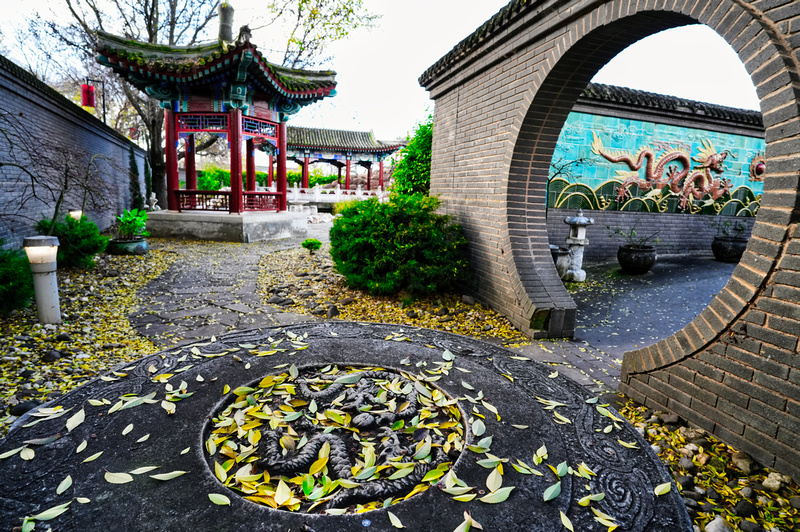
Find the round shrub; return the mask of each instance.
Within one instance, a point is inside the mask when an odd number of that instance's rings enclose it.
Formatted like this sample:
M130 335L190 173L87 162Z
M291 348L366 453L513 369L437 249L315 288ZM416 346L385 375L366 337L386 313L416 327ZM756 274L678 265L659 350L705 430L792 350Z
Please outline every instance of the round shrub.
M5 250L0 247L0 315L9 314L12 310L26 307L33 296L34 292L32 275L29 263L25 252L21 250ZM0 240L0 246L4 243Z
M315 250L319 250L322 244L318 239L307 239L301 243L301 246L309 251L310 255L313 255Z
M375 199L340 204L336 210L342 215L336 218L330 232L331 254L336 268L346 279L348 284L376 295L391 295L404 290L412 294L423 295L446 292L467 281L466 240L460 226L451 222L450 217L434 212L440 203L438 199L417 194L409 196L395 194L384 204Z
M96 225L83 215L79 221L67 216L64 222L55 222L51 229L51 221L44 219L37 223L36 228L40 233L55 236L59 239L59 245L57 257L58 267L75 267L83 269L90 269L94 267L94 258L96 254L105 250L108 239L100 234Z

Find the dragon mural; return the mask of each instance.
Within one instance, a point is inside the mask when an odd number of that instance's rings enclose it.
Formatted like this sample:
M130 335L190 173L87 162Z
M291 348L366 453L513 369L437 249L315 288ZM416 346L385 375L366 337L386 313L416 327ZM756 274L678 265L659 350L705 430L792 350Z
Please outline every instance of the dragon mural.
M593 131L593 141L591 147L591 152L613 163L625 163L631 171L617 171L618 178L623 182L617 189L617 202L622 202L625 198L631 196L629 188L634 185L644 192L651 191L659 191L668 186L672 195L680 196L679 209L684 210L691 204L692 199L699 200L708 195L713 202L730 192L732 184L730 179L718 178L711 174L723 174L725 161L728 156L735 157L728 149L718 153L710 141L703 139L703 148L699 150L699 157L691 157L682 150L668 150L658 156L650 147L644 147L634 155L624 152L610 152L605 150L601 140ZM639 170L644 166L645 173L644 180L640 178ZM693 167L692 162L698 163Z

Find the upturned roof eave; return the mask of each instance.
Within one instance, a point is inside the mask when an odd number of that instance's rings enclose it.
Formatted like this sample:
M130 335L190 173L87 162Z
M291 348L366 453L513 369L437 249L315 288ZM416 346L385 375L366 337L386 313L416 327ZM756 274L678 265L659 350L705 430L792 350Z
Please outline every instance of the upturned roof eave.
M111 67L120 73L131 74L130 65L135 64L135 69L140 72L147 72L157 80L168 80L174 83L186 84L204 77L217 70L220 64L231 61L229 69L236 63L236 57L245 51L251 51L255 54L259 77L279 95L289 99L321 99L332 94L337 85L334 71L307 71L283 67L266 61L256 47L248 41L241 43L224 43L220 41L199 45L195 47L172 47L143 43L122 38L102 32L98 32L98 61ZM287 83L309 83L309 79L316 85L309 88L293 89ZM177 61L165 67L159 67L147 59L157 59ZM177 63L178 60L187 61L188 71ZM153 56L145 56L143 52L152 52ZM127 62L128 68L122 65ZM108 58L107 62L101 59Z

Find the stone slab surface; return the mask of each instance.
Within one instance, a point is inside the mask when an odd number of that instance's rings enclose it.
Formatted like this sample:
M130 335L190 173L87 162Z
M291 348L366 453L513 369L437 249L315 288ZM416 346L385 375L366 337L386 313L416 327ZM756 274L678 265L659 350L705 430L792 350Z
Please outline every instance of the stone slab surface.
M599 350L609 353L617 353L619 359L624 352L650 345L680 330L702 312L728 281L737 264L717 262L712 256L697 255L659 256L658 261L651 271L643 275L624 275L619 273L619 266L615 263L586 266L588 279L601 283L605 290L580 290L573 295L579 310L574 339L587 342Z
M306 234L306 215L301 213L281 212L249 212L241 214L230 214L225 212L203 211L186 211L182 212L162 210L149 213L147 225L148 232L155 237L187 238L231 242L252 242L290 238L304 238Z
M486 434L492 436L491 454L531 464L531 456L543 443L548 447L548 464L586 465L597 474L589 480L567 474L562 480L562 494L545 503L542 492L556 481L546 464L541 464L542 476L520 474L506 464L503 486L516 486L507 501L497 504L458 502L435 486L410 500L389 508L409 530L452 531L462 522L465 509L486 530L521 530L547 532L562 530L560 511L568 516L576 530L605 530L578 501L589 493L605 492L605 498L592 506L613 517L624 531L692 531L691 523L675 485L666 495L654 496L654 486L671 481L669 474L648 445L627 422L614 429L612 421L586 400L593 396L584 387L536 362L510 358L519 354L484 342L430 330L345 322L326 322L232 333L191 346L172 348L117 369L120 374L98 378L51 403L71 410L64 416L25 426L36 419L29 413L18 420L0 444L0 454L27 445L36 455L25 461L18 453L0 461L0 529L9 530L21 524L21 518L73 500L67 512L47 523L59 531L114 530L137 531L332 531L393 530L385 509L354 515L330 516L291 513L253 504L225 487L214 477L203 447L211 413L229 398L222 390L258 382L263 376L283 372L290 363L301 369L329 364L378 366L417 374L443 360L445 349L455 354L454 368L434 384L454 398L482 391L487 401L498 409L499 420L483 405L459 400L464 416L476 409L485 416ZM256 357L239 344L268 345L267 337L280 338L288 331L307 336L308 349ZM483 490L490 470L475 463L486 456L465 450L453 466L458 477ZM145 466L160 466L154 473L178 470L189 472L169 481L154 480L148 474L134 475L132 483L110 484L103 478L106 472L127 472ZM94 406L88 401L116 403L125 393L142 397L155 391L154 401L108 414L111 405ZM169 384L176 388L184 380L193 395L175 403L176 411L172 416L161 405ZM570 421L561 425L536 397L560 403L556 411ZM209 501L208 493L223 493L231 499L231 506L218 506ZM82 410L86 420L68 431L67 420ZM69 475L73 484L59 496L56 488ZM153 375L174 374L167 382L154 382ZM58 435L49 443L24 443ZM467 444L474 445L478 438L467 432ZM86 505L76 502L77 496L91 499ZM102 451L101 455L89 463L83 460ZM226 353L209 359L201 355ZM87 448L76 453L84 440ZM475 389L470 393L463 382Z
M274 326L315 320L309 317L283 312L280 308L263 304L256 286L260 257L266 253L299 247L301 240L286 239L248 244L217 243L211 248L193 243L169 242L172 249L179 245L180 259L171 264L167 271L138 292L142 302L141 308L129 316L130 322L137 332L147 337L160 348L180 344L231 331L264 326ZM155 241L152 246L156 250L161 243Z

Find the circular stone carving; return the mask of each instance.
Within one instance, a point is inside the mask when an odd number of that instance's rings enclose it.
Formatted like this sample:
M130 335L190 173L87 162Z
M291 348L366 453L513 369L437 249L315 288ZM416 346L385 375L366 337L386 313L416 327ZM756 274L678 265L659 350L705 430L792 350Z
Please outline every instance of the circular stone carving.
M66 512L47 522L57 530L205 530L350 532L395 530L392 515L408 530L451 531L464 526L465 511L486 530L546 532L563 529L562 515L568 517L576 530L606 530L596 519L599 510L628 532L691 532L692 525L677 487L657 497L652 490L671 478L646 441L609 406L557 371L486 342L435 331L391 325L331 322L236 332L168 350L128 363L20 418L0 442L0 498L0 530L11 529L30 517L80 497L86 504L72 503ZM217 417L231 404L250 401L242 388L257 388L265 376L294 375L296 392L303 378L312 393L325 392L308 381L328 366L370 372L372 368L424 382L428 391L443 401L457 398L463 425L464 450L440 478L434 464L431 476L414 485L427 489L409 500L360 515L337 508L302 513L253 502L223 486L219 477L242 476L263 461L263 435L247 456L228 457L225 442L219 442L210 460L207 445ZM303 478L280 473L293 493L302 493ZM363 469L358 447L349 450L355 478ZM301 449L299 431L292 459L310 443L312 434ZM68 476L73 480L69 491L59 494L60 485ZM401 418L399 404L393 425L402 420L406 426L415 418ZM424 427L449 437L440 427ZM370 429L358 429L365 442ZM280 402L296 412L300 405ZM371 503L346 503L366 509ZM413 451L421 440L415 430ZM380 454L375 437L376 465ZM353 417L356 411L338 408Z
M211 469L224 485L252 502L289 511L339 513L349 509L359 513L401 502L430 488L423 480L436 480L448 473L464 446L464 418L455 400L429 383L405 373L372 367L310 367L299 370L293 365L287 372L266 376L258 382L232 390L230 401L212 417L205 444Z

